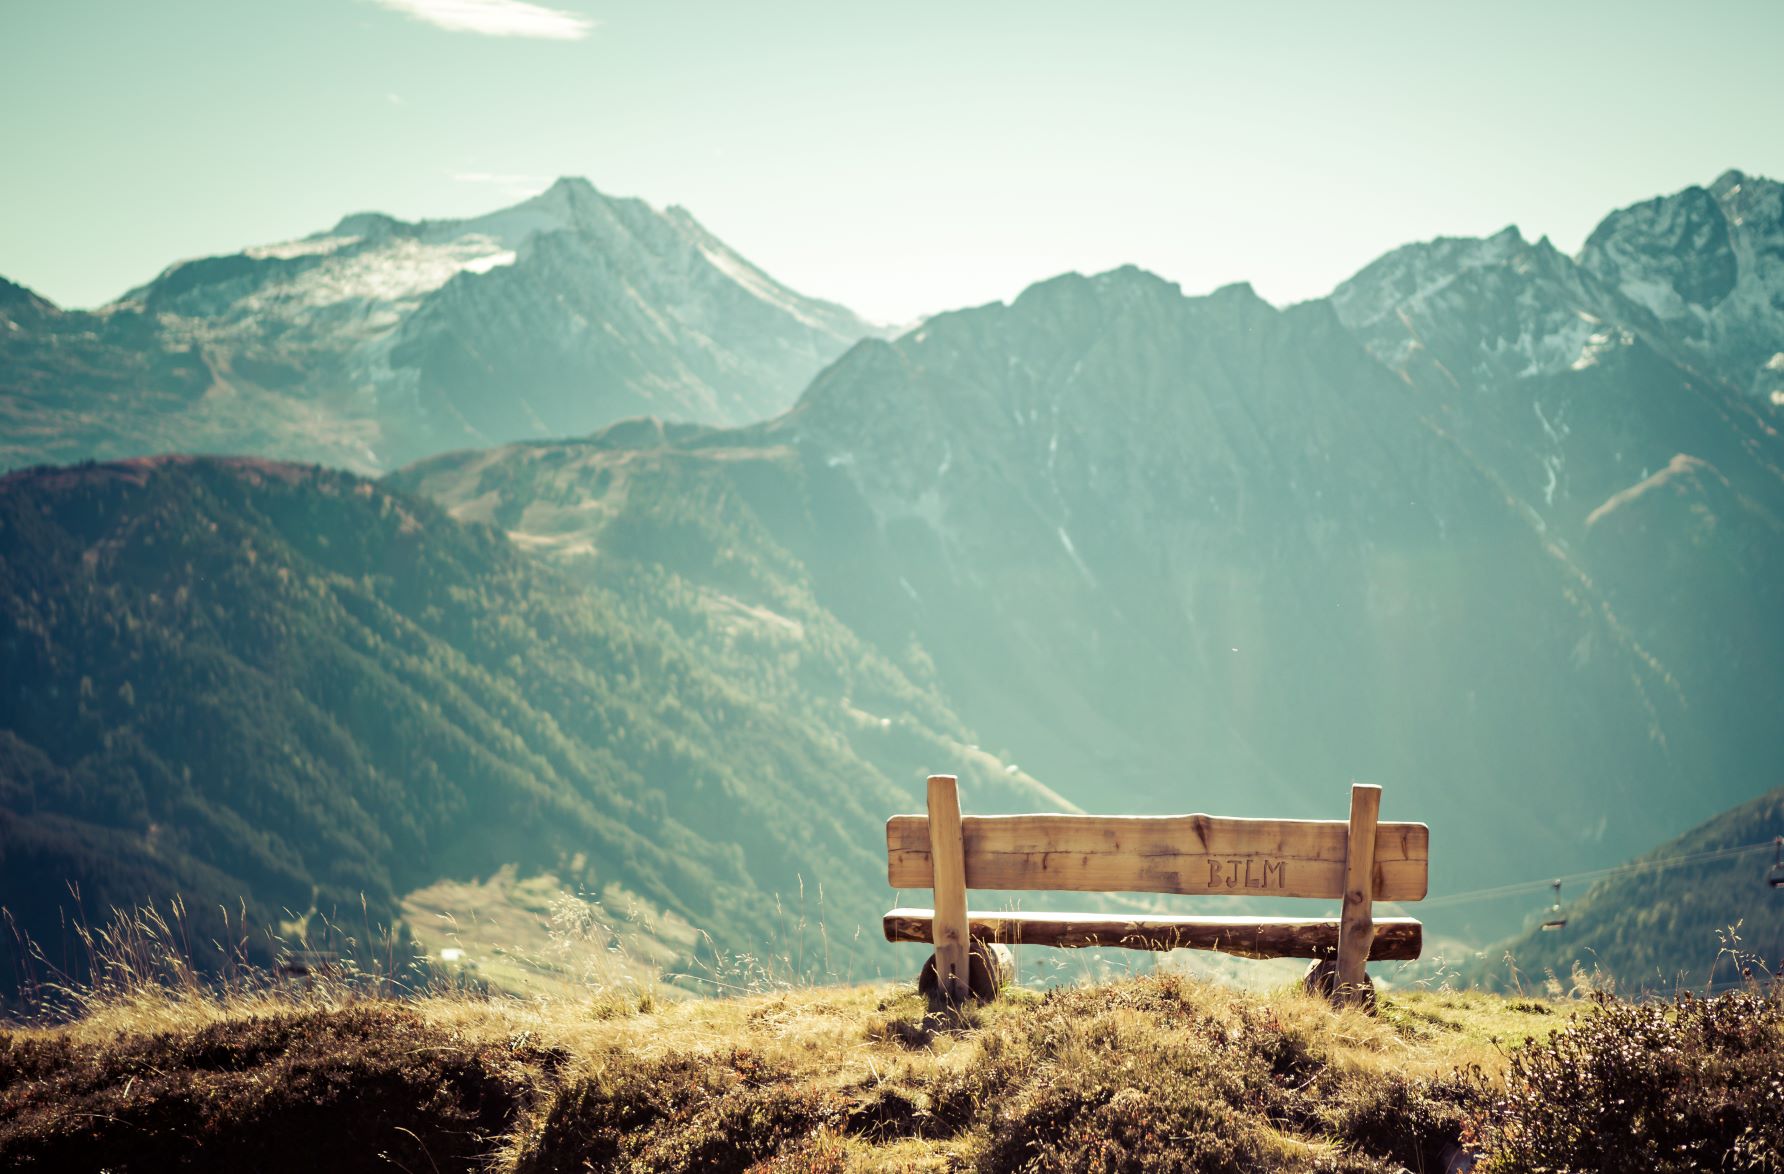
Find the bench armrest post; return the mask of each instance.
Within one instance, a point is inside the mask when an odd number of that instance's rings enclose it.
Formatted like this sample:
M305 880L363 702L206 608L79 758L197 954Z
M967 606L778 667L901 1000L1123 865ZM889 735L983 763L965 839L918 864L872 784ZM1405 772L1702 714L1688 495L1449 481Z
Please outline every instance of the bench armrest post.
M1374 894L1374 854L1381 788L1371 784L1353 784L1346 851L1345 882L1338 948L1336 997L1339 1002L1361 1004L1366 1000L1366 962L1369 958L1374 936L1372 905Z
M951 775L929 776L927 793L930 841L933 870L935 970L940 994L949 1002L959 1002L970 996L969 947L964 851L956 777Z

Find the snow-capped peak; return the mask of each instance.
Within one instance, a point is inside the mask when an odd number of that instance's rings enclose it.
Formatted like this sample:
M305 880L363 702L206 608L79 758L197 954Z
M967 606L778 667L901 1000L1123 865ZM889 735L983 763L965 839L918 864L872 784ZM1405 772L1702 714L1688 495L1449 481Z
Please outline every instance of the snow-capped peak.
M1770 386L1764 366L1784 341L1784 184L1730 169L1705 188L1696 186L1627 207L1609 215L1590 236L1578 257L1581 265L1650 315L1697 363L1705 361L1738 385L1760 395Z

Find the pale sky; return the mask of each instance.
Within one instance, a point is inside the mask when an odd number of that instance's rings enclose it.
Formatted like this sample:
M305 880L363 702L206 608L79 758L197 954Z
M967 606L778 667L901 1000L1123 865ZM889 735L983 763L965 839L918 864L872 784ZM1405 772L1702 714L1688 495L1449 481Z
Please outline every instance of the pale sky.
M465 216L511 203L563 174L587 176L602 191L681 206L786 284L887 322L1000 298L1056 273L1137 263L1200 293L1242 279L1279 304L1319 295L1391 246L1442 234L1488 234L1510 223L1573 251L1605 211L1738 169L1784 179L1784 2L1677 3L1599 2L1052 3L1035 0L685 2L681 0L0 0L0 273L68 306L99 305L175 260L305 235L360 209L412 218Z

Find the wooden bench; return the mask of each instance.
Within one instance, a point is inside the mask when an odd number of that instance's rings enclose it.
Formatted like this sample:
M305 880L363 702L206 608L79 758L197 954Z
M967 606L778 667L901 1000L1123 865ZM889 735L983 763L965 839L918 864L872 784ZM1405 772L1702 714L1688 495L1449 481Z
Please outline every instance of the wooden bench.
M1373 901L1418 901L1426 895L1429 833L1424 823L1378 823L1380 787L1353 784L1349 821L1216 818L1203 815L1148 817L1062 815L960 816L956 777L939 774L928 779L928 815L894 815L887 824L889 882L894 890L931 888L935 909L895 908L884 916L888 941L933 943L935 950L924 977L942 999L990 998L1002 982L994 944L1033 944L1068 948L1098 946L1152 950L1205 949L1251 957L1315 958L1307 983L1342 1002L1371 1003L1365 961L1417 959L1422 949L1422 924L1412 918L1372 918ZM968 911L967 889L1127 892L1342 899L1338 918L1166 916L1127 917L1090 914Z

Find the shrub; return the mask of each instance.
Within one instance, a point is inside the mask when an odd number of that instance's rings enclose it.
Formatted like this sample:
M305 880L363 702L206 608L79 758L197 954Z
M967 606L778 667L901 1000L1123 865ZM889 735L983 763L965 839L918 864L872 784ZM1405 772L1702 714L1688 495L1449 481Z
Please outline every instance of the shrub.
M1706 1170L1784 1171L1784 1004L1754 993L1737 991L1704 1000L1681 994L1673 1004L1621 1002L1607 998L1543 1042L1530 1041L1512 1057L1505 1091L1478 1125L1483 1172L1541 1169L1559 1171L1638 1170L1664 1172Z
M1236 1089L1226 1088L1204 1068L1175 1071L1156 1066L1142 1076L1112 1064L1066 1072L1034 1091L997 1122L984 1165L992 1171L1244 1171L1266 1166L1266 1149L1256 1122L1235 1110L1228 1099Z
M175 1032L124 1034L102 1044L64 1036L19 1036L0 1043L0 1169L145 1171L190 1168L287 1172L362 1168L377 1159L408 1170L473 1171L514 1124L530 1092L554 1060L534 1049L458 1040L405 1007L372 1005L335 1011L247 1017Z
M1177 976L1161 975L1111 988L1050 991L1019 1047L1025 1062L1013 1067L1001 1097L994 1103L980 1168L992 1171L1246 1171L1302 1167L1290 1157L1299 1125L1313 1120L1315 1099L1307 1090L1324 1068L1302 1038L1286 1030L1269 1008L1213 998ZM1365 1158L1330 1157L1324 1169L1371 1170L1379 1168Z
M817 1137L822 1128L842 1122L845 1107L829 1094L809 1084L800 1085L750 1051L739 1049L719 1060L681 1053L656 1060L630 1062L617 1058L601 1075L578 1082L559 1096L548 1113L534 1149L519 1163L522 1174L635 1168L668 1171L740 1171L772 1156L802 1154L808 1168L823 1168L834 1156L834 1137Z
M1334 1105L1326 1111L1332 1134L1355 1149L1410 1170L1444 1170L1446 1150L1458 1143L1470 1119L1484 1108L1488 1098L1484 1080L1477 1071L1438 1079L1407 1078L1394 1073L1372 1081L1356 1081L1336 1094Z

